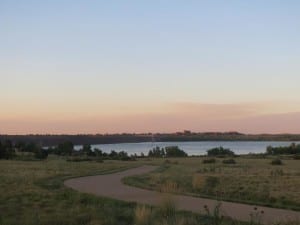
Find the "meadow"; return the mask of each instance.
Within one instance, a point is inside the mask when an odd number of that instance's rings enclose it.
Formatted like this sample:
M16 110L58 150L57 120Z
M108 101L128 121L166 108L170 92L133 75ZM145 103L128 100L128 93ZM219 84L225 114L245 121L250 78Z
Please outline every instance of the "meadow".
M120 225L124 224L149 225L161 224L218 225L256 224L254 220L244 223L220 217L217 211L203 215L186 212L178 212L170 199L166 201L161 207L153 207L124 202L77 192L62 185L64 180L73 177L110 173L147 164L158 165L159 169L150 174L137 177L127 178L125 181L135 185L162 191L201 195L201 191L197 192L194 188L198 185L196 181L198 176L218 177L229 192L241 184L250 190L259 182L258 178L266 177L274 182L269 183L270 189L284 187L286 199L294 199L289 206L287 201L283 206L297 209L299 202L299 193L296 187L299 186L299 174L295 171L299 170L299 161L284 160L284 165L279 167L272 167L269 163L269 159L237 159L237 165L223 165L218 161L213 165L202 164L202 158L168 159L151 159L147 158L130 161L111 160L74 162L68 161L63 157L50 155L47 159L42 161L0 160L0 225L7 225L91 225L101 224L110 225ZM277 196L283 195L283 191L278 189ZM265 172L257 177L252 174ZM211 193L206 193L207 196L216 197ZM231 175L233 173L231 181L227 180ZM275 171L282 170L283 174ZM272 171L277 175L271 176ZM286 187L288 181L290 186Z
M148 174L125 178L124 182L128 184L140 187L164 192L166 189L174 193L205 197L222 200L275 207L300 210L300 165L299 160L295 160L289 157L283 157L279 162L283 165L271 165L279 159L272 157L254 157L244 156L226 159L222 158L200 157L181 159L169 159L165 160L163 165L157 170Z
M117 171L139 165L139 163L117 162L107 162L103 163L91 162L83 162L77 163L67 162L65 159L50 155L49 159L42 161L22 161L4 160L0 161L0 225L8 225L59 224L128 224L132 216L134 205L132 204L115 201L108 199L95 197L90 195L78 193L63 186L63 180L70 177L96 174L100 174Z

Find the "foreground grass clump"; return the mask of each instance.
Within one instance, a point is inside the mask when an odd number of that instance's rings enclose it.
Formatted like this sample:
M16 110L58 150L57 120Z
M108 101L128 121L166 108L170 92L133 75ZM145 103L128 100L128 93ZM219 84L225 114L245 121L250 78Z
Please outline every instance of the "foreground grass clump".
M177 193L209 198L260 205L291 209L300 210L300 165L297 160L294 160L287 157L283 160L280 169L271 165L272 156L263 158L250 157L246 156L242 156L234 158L235 164L223 164L221 160L211 164L202 163L203 160L210 159L210 157L204 158L197 158L177 159L179 164L169 164L149 174L126 178L125 182L132 185L154 190L160 191L167 182L172 183L177 186Z

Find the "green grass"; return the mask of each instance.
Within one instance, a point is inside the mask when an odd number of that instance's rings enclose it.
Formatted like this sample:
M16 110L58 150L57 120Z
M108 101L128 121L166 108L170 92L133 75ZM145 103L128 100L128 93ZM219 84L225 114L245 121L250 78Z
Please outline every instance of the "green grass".
M203 158L169 159L160 169L148 174L125 178L124 182L131 185L149 189L162 191L165 185L171 183L178 188L173 192L183 194L212 198L237 202L241 202L259 205L264 205L273 207L300 210L300 166L299 161L290 159L282 160L284 165L276 166L270 164L272 158L261 159L255 158L239 157L235 158L236 164L222 164L223 159L217 159L216 163L212 164L207 164L203 163Z

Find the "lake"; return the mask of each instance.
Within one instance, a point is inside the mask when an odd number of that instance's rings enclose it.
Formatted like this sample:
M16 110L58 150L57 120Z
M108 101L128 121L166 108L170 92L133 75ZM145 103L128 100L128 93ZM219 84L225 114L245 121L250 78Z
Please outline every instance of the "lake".
M112 150L118 151L126 151L129 155L134 154L141 155L139 154L143 153L147 156L149 150L157 146L161 147L172 146L177 146L181 149L185 151L189 155L204 155L208 149L222 146L222 147L231 149L233 151L237 154L259 153L263 153L266 151L266 147L270 145L274 147L283 146L288 146L293 142L285 142L259 141L261 142L255 141L200 141L198 142L154 142L132 143L106 144L92 145L92 149L97 148L103 151L108 153ZM75 146L75 149L80 149L82 146ZM299 141L294 143L300 143Z

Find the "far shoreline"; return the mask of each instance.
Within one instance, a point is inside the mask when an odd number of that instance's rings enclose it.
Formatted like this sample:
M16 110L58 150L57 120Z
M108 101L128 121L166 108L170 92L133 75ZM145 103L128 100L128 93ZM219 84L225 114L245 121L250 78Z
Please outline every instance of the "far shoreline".
M245 134L237 132L194 132L185 130L187 131L172 133L132 133L110 134L39 134L17 135L0 134L0 141L8 139L15 143L20 142L32 142L37 143L43 146L53 146L65 141L69 141L76 145L81 145L88 144L92 145L101 144L115 144L130 143L163 142L206 142L210 141L221 142L262 142L266 141L279 142L295 142L300 141L300 134Z

